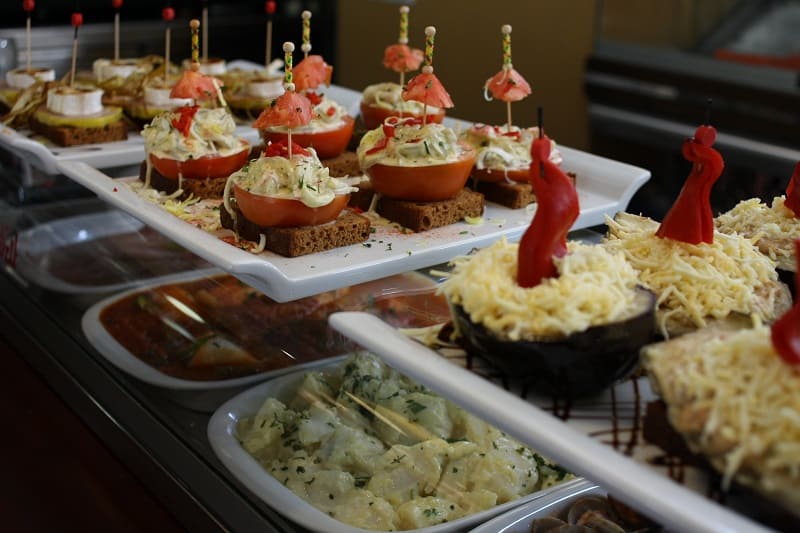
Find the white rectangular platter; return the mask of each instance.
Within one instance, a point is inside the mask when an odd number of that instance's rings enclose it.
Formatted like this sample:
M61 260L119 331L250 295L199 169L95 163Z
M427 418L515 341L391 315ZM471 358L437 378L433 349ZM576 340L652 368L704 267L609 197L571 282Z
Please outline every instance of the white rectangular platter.
M99 169L137 165L144 159L144 140L138 132L129 131L127 140L114 142L65 147L58 146L40 136L35 136L28 130L17 130L4 126L0 126L0 146L16 154L47 174L58 174L62 171L57 164L65 162L82 162ZM358 112L361 93L350 89L333 85L324 90L325 94L345 106L351 114ZM249 125L239 125L236 130L236 135L254 144L259 140L258 132Z
M350 285L445 262L476 247L486 246L502 237L518 239L530 223L533 211L525 209L510 209L488 202L481 225L473 225L463 222L419 233L404 233L393 227L378 226L368 242L300 257L288 258L269 252L252 254L225 243L214 236L178 219L159 207L143 199L121 181L113 179L84 162L66 161L57 165L63 173L94 192L102 199L131 214L206 260L229 272L278 301L287 301ZM651 176L647 170L560 146L564 161L561 167L577 174L577 187L581 210L573 230L603 224L604 217L625 209L633 195Z
M663 453L643 441L639 424L646 403L655 399L646 379L628 380L601 395L582 402L543 403L541 398L524 397L519 391L508 390L504 380L488 369L471 366L463 352L445 357L415 341L373 316L362 313L334 313L330 318L331 326L381 357L386 363L473 413L580 475L599 483L610 492L669 530L700 532L747 532L768 531L763 526L707 498L702 490L689 488L691 480L682 485L667 477L667 469L652 465L653 454Z

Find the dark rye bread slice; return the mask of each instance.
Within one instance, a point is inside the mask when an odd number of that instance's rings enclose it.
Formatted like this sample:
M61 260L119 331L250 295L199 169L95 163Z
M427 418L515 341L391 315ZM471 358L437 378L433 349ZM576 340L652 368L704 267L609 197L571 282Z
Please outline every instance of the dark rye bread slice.
M40 134L47 138L56 144L64 147L127 140L128 125L123 119L101 127L86 128L61 126L57 127L47 125L38 121L33 117L30 118L30 127L33 132Z
M150 183L150 187L156 190L169 194L175 193L178 190L179 184L183 191L178 198L182 200L191 197L205 199L218 199L222 198L227 180L227 177L200 179L185 179L181 180L169 178L162 175L154 167L151 168ZM146 175L147 169L145 160L140 165L139 179L143 182L146 182Z
M322 164L329 169L329 174L334 177L350 177L363 175L356 152L351 151L346 151L341 154L333 158L324 159L320 160Z
M456 223L467 217L482 217L484 206L484 196L465 187L455 197L447 200L428 202L419 202L381 198L378 203L377 212L382 216L404 227L416 232L424 231Z
M517 209L525 207L536 200L536 196L532 189L531 183L507 182L509 181L490 182L478 181L475 188L479 192L483 194L487 200L512 209ZM575 173L569 172L567 173L574 185L576 177Z
M261 234L265 235L266 241L265 249L286 257L295 257L359 243L366 241L370 234L370 223L368 219L349 210L344 210L336 220L322 225L284 228L262 227L246 219L233 201L230 205L234 208L235 220L224 206L220 206L220 219L223 227L234 231L242 238L258 243Z

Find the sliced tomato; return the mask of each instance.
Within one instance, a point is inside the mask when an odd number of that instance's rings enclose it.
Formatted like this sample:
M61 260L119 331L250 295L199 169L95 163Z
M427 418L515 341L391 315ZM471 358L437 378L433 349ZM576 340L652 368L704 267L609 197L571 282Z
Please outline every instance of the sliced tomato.
M360 108L362 118L367 129L374 129L382 125L386 118L400 116L398 111L376 106L365 104L362 102ZM440 107L437 113L427 113L427 123L441 123L445 115L445 109ZM421 114L404 113L402 117L411 117L422 118Z
M303 147L312 147L316 150L317 154L320 159L326 159L338 156L344 151L352 136L355 120L349 116L342 117L344 123L340 128L318 132L301 133L297 132L292 132L292 141ZM262 137L265 141L280 142L288 142L288 136L286 132L278 132L266 129L260 130Z
M464 186L474 165L476 153L473 149L466 145L461 145L464 151L455 162L425 166L400 166L376 164L366 170L374 190L389 198L414 201L435 201L444 200L454 197Z
M260 226L267 227L295 227L324 224L337 218L340 213L348 203L349 195L336 196L328 205L314 208L307 206L298 200L273 197L251 193L234 184L233 191L238 206L248 220Z
M507 171L494 169L480 169L474 168L472 171L472 177L479 181L488 182L499 182L503 181L507 178L513 181L525 183L529 182L529 168L508 170Z
M247 141L241 140L243 150L227 156L211 155L184 161L168 158L160 158L150 153L150 160L153 166L162 176L172 179L177 179L180 175L185 179L201 179L226 177L238 170L249 160L250 146Z

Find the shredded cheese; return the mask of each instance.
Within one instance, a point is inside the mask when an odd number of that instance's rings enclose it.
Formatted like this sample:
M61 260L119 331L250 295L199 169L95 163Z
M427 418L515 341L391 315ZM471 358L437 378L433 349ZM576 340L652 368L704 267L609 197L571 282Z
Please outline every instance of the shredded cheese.
M609 232L604 244L609 250L622 253L638 273L641 283L658 295L658 324L664 337L668 337L671 328L688 322L698 328L705 327L708 318L723 319L735 311L746 315L756 314L761 320L770 321L775 318L775 301L780 290L773 262L758 251L750 240L737 234L727 235L716 232L713 243L694 245L654 236L659 224L651 219L621 213L613 220L607 217Z
M753 240L760 251L778 263L779 267L792 271L796 270L794 247L794 240L800 238L800 219L796 218L793 212L784 206L785 196L774 197L771 207L762 202L757 198L742 201L729 211L719 216L715 221L718 230L723 233L738 233Z
M600 247L569 242L567 255L554 261L560 276L544 280L538 287L522 288L516 283L518 243L509 243L504 239L472 255L456 258L453 273L440 287L451 303L461 305L473 322L482 324L497 335L510 340L532 340L545 337L560 337L586 330L591 326L621 321L642 311L634 305L638 280L635 272L620 253L613 254Z
M792 502L795 510L800 502L800 367L786 363L775 353L770 340L770 330L764 326L706 336L703 331L647 348L644 353L644 362L663 398L669 407L669 417L673 426L680 432L723 473L725 487L734 479Z

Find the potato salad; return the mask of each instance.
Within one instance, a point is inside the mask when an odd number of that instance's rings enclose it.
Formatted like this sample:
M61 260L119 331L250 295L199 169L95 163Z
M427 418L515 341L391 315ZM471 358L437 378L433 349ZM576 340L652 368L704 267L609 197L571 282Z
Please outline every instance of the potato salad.
M351 355L332 373L309 372L295 394L286 403L269 397L254 417L241 420L237 433L243 446L268 472L296 494L332 517L355 527L377 530L409 530L450 521L532 493L571 477L569 473L507 435L391 369L370 353L362 352Z

